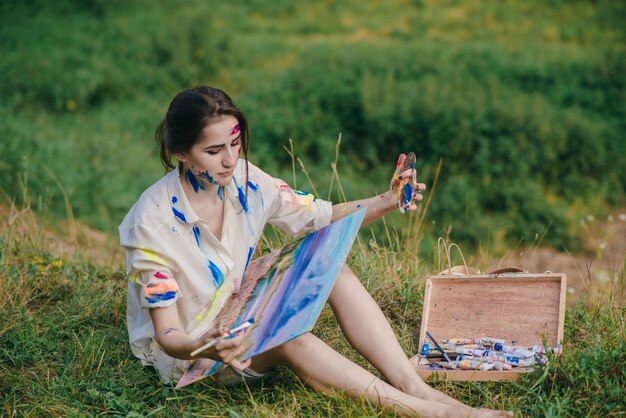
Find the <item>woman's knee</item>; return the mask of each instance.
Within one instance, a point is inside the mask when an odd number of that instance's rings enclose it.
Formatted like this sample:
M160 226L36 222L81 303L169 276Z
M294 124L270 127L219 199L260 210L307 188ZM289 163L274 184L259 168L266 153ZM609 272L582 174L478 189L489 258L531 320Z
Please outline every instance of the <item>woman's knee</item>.
M308 332L280 345L272 350L272 354L276 356L283 364L288 364L292 358L302 358L303 355L314 346L317 341L317 337Z

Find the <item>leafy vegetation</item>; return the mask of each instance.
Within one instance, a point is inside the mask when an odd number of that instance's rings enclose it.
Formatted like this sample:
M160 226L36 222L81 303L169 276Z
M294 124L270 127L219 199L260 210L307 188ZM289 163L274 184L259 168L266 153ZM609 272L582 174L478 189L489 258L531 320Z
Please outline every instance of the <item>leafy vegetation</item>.
M420 179L432 186L438 161L444 161L429 214L435 222L430 231L433 238L451 230L454 239L471 243L535 242L539 235L546 243L575 249L578 230L571 221L582 213L599 213L624 201L626 189L626 133L624 3L611 1L539 2L454 1L438 2L405 0L329 2L281 1L195 1L137 2L64 0L3 3L0 7L0 86L3 139L0 143L0 186L9 198L20 197L17 176L26 176L31 193L39 197L39 206L63 212L68 198L78 219L111 232L140 193L162 174L151 135L173 95L183 88L200 84L218 85L231 94L250 117L253 137L252 159L269 172L291 180L291 158L283 149L293 137L296 152L316 180L320 194L338 200L337 190L328 190L329 163L334 161L336 138L342 133L340 168L348 199L384 190L399 151L416 150ZM304 176L298 172L297 186L309 188Z

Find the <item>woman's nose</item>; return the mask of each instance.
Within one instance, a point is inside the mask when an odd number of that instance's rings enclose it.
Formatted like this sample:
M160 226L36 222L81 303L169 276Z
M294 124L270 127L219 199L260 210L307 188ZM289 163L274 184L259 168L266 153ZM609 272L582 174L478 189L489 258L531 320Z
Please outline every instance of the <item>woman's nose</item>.
M231 167L235 165L238 159L239 155L239 147L227 147L227 151L224 155L223 164L226 167Z

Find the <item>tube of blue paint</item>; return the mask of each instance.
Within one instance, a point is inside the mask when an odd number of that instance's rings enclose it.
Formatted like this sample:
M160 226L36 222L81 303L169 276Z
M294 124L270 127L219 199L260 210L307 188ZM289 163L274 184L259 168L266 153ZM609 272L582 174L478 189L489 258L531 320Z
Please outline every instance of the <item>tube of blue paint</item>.
M428 340L425 339L423 344L422 346L421 353L419 353L423 356L428 356L429 352L429 344Z

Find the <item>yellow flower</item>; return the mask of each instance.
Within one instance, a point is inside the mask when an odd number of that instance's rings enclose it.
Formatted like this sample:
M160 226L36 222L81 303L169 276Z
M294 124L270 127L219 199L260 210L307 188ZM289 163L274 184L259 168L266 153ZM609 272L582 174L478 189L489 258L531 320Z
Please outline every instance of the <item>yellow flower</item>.
M64 262L60 259L52 262L51 265L53 267L58 268L62 267L63 263Z

